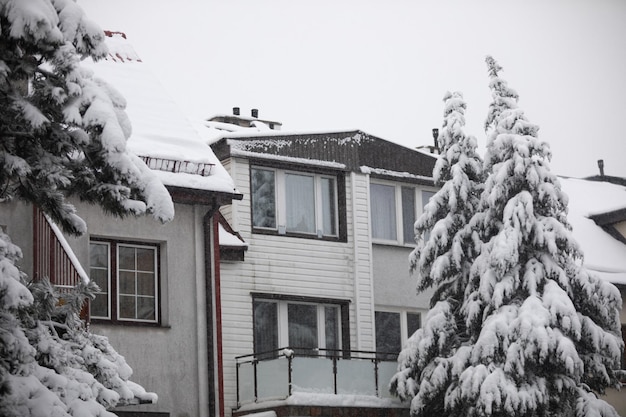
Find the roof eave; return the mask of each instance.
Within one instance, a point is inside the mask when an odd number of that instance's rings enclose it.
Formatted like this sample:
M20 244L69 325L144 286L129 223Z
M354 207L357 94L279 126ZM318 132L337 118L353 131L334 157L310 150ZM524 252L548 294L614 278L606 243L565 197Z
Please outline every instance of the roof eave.
M231 204L233 200L243 200L243 194L232 192L232 193L208 190L199 189L167 185L166 187L172 198L175 203L185 204L212 205L222 206Z

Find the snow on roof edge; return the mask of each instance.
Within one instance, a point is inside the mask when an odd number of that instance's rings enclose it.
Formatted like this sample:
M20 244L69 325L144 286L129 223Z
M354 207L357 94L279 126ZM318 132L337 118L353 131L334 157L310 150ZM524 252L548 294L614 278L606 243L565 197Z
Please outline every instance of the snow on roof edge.
M232 156L262 159L288 162L304 164L314 166L345 170L347 169L345 164L332 161L325 161L313 159L294 157L283 156L249 151L245 151L234 148L230 150Z

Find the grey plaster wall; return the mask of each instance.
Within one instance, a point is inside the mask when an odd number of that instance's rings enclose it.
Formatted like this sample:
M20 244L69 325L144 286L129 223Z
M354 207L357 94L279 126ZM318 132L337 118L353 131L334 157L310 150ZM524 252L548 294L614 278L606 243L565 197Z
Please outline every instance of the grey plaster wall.
M13 243L21 248L23 255L23 259L18 265L22 271L26 273L29 277L32 277L33 241L33 209L32 205L16 201L13 202L4 202L0 203L0 225L10 237Z
M157 392L159 399L158 404L137 406L128 409L138 411L167 411L174 417L199 416L204 414L208 408L206 395L208 366L206 356L205 286L202 218L209 208L176 204L176 216L170 223L162 224L149 216L120 219L105 215L98 207L77 205L80 215L88 222L89 234L73 240L71 244L85 267L89 265L88 258L89 238L96 237L151 242L160 244L161 326L120 325L116 324L91 324L92 332L107 336L116 350L123 355L134 371L132 380L140 384L149 391Z
M418 308L428 309L432 291L417 295L415 278L410 275L409 270L408 257L412 249L408 247L373 244L373 270L374 292L374 301L377 306Z

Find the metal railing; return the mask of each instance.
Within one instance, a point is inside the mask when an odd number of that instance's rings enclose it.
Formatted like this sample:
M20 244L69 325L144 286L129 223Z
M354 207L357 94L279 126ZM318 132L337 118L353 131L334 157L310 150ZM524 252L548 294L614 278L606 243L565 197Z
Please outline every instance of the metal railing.
M375 396L381 398L392 398L388 388L389 383L397 368L396 353L365 351L348 351L340 350L292 348L288 347L271 351L236 357L237 407L254 402L285 399L295 393L313 393L322 394Z

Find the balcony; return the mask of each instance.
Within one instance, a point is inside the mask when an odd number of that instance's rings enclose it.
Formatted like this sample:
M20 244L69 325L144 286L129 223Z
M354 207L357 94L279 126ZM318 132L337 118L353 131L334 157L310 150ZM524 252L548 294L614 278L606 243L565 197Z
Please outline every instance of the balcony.
M311 416L315 415L338 416L358 414L364 416L408 416L408 404L401 402L389 393L388 385L397 368L396 355L365 351L341 351L322 349L308 349L284 348L273 351L236 357L237 374L237 408L234 412L234 416L243 416L249 413L264 411L274 411L277 416L290 415ZM351 409L350 413L346 414L346 409Z

